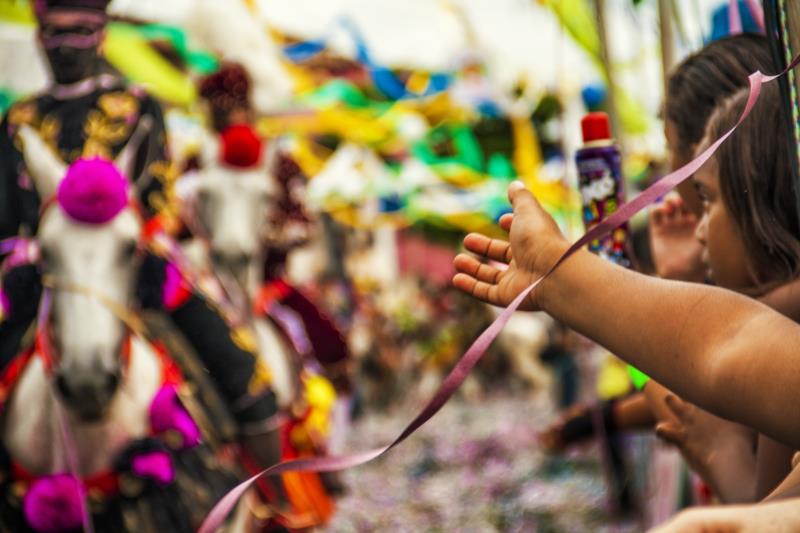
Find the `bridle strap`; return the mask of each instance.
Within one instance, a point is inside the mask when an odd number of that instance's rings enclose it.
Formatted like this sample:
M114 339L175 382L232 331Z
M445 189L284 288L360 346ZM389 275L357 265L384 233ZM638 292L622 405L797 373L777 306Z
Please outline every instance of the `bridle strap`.
M130 310L125 306L104 294L100 291L94 288L58 279L51 275L44 275L42 279L42 284L46 289L57 290L85 295L98 301L117 317L121 321L133 332L140 336L144 336L145 328L144 324L138 315Z

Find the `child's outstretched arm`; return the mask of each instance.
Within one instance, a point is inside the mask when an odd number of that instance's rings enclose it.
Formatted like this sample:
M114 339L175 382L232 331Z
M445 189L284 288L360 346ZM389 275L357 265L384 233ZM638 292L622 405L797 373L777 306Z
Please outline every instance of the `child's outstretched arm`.
M796 406L800 404L800 326L760 303L732 292L716 288L652 278L616 266L582 250L575 253L537 288L523 303L523 308L544 310L576 330L592 338L684 398L715 414L745 424L788 444L800 447L800 419L796 415ZM454 260L458 272L453 281L456 287L480 299L496 305L508 305L522 290L549 270L569 246L553 220L521 183L514 183L508 188L515 215L506 215L500 223L510 233L510 243L473 234L465 238L466 248L480 257L508 264L504 271L482 262L470 255L461 254Z

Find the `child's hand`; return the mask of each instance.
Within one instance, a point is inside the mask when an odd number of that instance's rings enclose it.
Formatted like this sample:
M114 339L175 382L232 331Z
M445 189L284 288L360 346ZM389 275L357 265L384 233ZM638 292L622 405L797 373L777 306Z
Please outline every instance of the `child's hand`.
M743 450L752 450L753 431L736 423L725 420L680 399L672 393L664 399L675 420L657 423L656 434L662 439L678 447L689 466L705 480L718 490L729 492L729 487L719 487L720 470L732 470L737 466L730 463L741 458L737 455ZM741 489L746 484L740 480Z
M652 253L657 275L662 278L685 281L702 282L705 276L705 268L702 262L702 246L695 236L695 232L698 221L697 217L689 210L678 194L671 194L666 196L663 202L652 207L649 216L649 227Z
M464 239L465 249L479 256L479 260L469 254L459 254L455 259L454 264L459 273L454 276L453 283L455 287L483 301L500 306L507 306L526 288L548 271L569 246L555 222L543 209L531 193L519 182L514 182L509 186L508 193L514 211L514 215L505 215L500 221L501 227L510 233L510 243L504 240L492 239L480 234L470 234ZM519 308L525 310L538 310L539 306L534 299L535 290ZM492 260L508 265L506 269L502 270L481 261Z

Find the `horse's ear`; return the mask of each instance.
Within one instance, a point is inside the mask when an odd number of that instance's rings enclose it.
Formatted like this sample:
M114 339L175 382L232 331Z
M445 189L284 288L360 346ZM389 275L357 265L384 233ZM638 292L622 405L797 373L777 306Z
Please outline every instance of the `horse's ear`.
M28 172L33 180L40 198L47 199L55 195L59 184L66 174L67 166L44 141L36 130L24 123L20 128L19 135L23 145L23 155Z
M135 169L136 154L150 132L152 126L153 120L150 115L144 115L140 119L134 132L131 136L114 161L115 166L131 181L136 182L136 178L133 174Z

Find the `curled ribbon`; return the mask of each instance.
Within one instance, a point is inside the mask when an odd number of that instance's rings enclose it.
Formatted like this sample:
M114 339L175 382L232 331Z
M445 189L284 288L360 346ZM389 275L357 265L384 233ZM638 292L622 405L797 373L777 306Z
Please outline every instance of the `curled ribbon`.
M590 230L571 246L544 275L519 294L514 300L474 342L454 367L432 399L392 443L375 449L338 456L307 458L285 461L264 470L241 483L222 498L215 506L200 527L199 533L211 533L219 527L244 493L249 489L258 478L265 475L276 475L292 471L337 471L361 465L377 458L401 443L435 415L453 395L523 301L537 286L569 257L588 243L605 235L682 182L690 177L709 160L716 151L733 133L751 112L760 95L762 85L780 77L800 63L800 55L780 74L768 77L757 71L749 76L750 91L746 106L736 124L695 159L681 168L665 176L627 203L611 216Z

